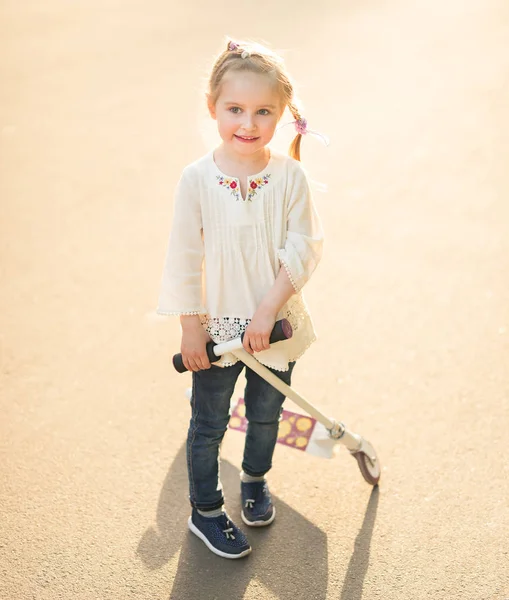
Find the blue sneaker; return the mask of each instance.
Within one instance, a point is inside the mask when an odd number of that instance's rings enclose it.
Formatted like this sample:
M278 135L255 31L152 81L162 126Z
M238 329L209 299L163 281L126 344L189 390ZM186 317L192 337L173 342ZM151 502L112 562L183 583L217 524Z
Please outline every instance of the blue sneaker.
M241 482L242 511L241 516L243 521L246 525L255 527L266 526L272 523L275 518L275 509L272 504L271 497L266 480L258 482Z
M189 529L204 542L209 549L214 553L224 558L235 559L243 557L247 555L251 552L251 548L244 533L234 525L225 512L220 517L204 517L199 514L197 510L193 508L191 517L189 517L188 524Z

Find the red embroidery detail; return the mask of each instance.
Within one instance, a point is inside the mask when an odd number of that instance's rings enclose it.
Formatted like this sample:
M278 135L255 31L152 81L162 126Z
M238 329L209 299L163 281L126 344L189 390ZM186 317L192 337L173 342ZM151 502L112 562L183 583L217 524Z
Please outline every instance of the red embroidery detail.
M246 201L252 201L253 197L258 193L259 188L263 187L269 183L270 174L266 174L261 177L251 178L248 190ZM237 181L230 177L226 177L222 175L217 175L218 184L223 187L228 188L232 194L236 197L236 201L242 199Z

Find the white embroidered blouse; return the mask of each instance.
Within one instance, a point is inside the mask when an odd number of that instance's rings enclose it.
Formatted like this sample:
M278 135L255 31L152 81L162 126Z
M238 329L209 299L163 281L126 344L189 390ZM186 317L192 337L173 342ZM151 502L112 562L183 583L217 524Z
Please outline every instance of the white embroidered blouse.
M256 358L265 365L280 371L288 370L288 363L300 357L316 338L314 328L301 290L315 269L321 257L323 240L322 227L313 202L307 179L299 162L287 156L272 151L270 160L262 172L248 177L246 197L242 197L239 179L224 175L216 165L212 151L184 169L175 194L173 220L163 274L157 312L166 315L199 315L205 329L216 343L235 339L245 330L262 299L273 285L281 265L285 268L296 292L280 311L277 318L288 318L293 328L293 338L271 345L270 349L255 354ZM216 365L227 366L237 362L237 357L226 353Z

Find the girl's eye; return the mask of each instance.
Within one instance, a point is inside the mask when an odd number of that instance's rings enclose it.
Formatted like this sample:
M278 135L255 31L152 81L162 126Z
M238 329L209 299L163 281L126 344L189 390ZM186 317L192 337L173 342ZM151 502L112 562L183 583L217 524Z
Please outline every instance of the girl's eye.
M241 110L240 107L238 107L234 106L229 108L230 112L234 113L235 114L239 114Z
M268 109L261 109L257 112L260 114L264 116L267 115L271 114L270 113Z

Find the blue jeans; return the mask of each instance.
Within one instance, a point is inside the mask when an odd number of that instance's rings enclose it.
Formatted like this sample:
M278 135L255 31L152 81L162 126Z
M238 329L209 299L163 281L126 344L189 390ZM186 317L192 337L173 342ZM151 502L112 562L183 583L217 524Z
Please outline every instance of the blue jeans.
M279 421L285 396L240 361L232 366L223 368L214 366L207 370L193 372L192 413L187 442L187 460L191 506L201 510L213 510L223 506L224 500L219 475L219 448L227 428L230 416L230 403L236 382L242 370L246 368L246 385L244 397L248 427L246 435L242 468L245 473L252 476L263 476L272 467L272 458L277 440ZM291 362L287 372L273 371L281 380L290 385L292 372L295 362Z

